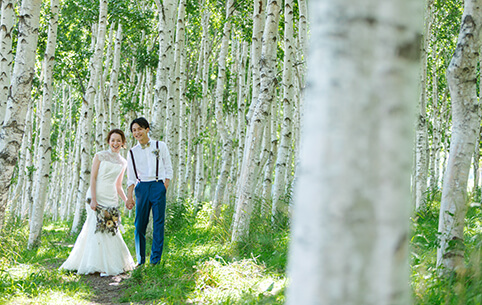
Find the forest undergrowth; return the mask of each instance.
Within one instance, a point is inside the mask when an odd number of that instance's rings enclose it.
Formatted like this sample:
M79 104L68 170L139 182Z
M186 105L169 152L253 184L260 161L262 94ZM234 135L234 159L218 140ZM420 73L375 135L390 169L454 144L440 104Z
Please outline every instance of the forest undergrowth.
M41 246L32 250L27 250L28 224L20 222L10 223L0 235L0 304L229 304L283 304L285 300L284 294L287 285L286 268L289 239L289 224L287 219L278 219L273 223L269 217L262 217L260 212L254 211L249 240L235 245L230 244L230 227L233 211L229 206L225 206L219 219L214 223L209 222L210 209L208 202L199 209L189 203L168 205L166 226L166 244L162 263L154 267L149 266L131 271L119 284L119 290L100 303L98 294L103 290L96 290L90 285L88 276L79 276L73 272L59 271L58 267L68 256L77 236L69 234L71 223L67 222L45 220ZM482 260L481 256L482 236L482 223L481 196L479 191L471 198L466 220L464 247L466 268L448 276L442 276L436 265L438 217L440 202L440 194L431 195L426 210L412 216L411 261L411 283L414 305L449 304L482 304ZM125 229L124 238L130 251L135 255L133 218L124 217L123 222Z
M450 274L445 274L436 267L438 240L438 228L441 194L437 192L428 195L427 209L416 214L412 219L411 260L411 283L415 305L478 305L482 304L482 264L481 257L482 235L482 212L481 205L482 197L479 189L470 196L465 226L464 239L463 243L452 243L450 247L463 247L465 255L465 267Z
M210 210L208 202L199 209L188 203L180 204L169 204L167 211L166 229L164 254L160 265L142 267L130 272L119 284L119 289L102 298L99 294L110 292L97 289L89 281L100 276L77 275L73 272L59 271L58 268L68 256L77 236L69 235L71 222L51 221L45 219L41 246L32 250L27 250L28 223L10 223L0 236L0 304L283 304L287 281L285 275L289 232L287 219L278 219L273 223L269 217L260 217L261 213L254 213L249 239L236 245L230 243L230 225L234 209L226 206L215 224L209 221ZM123 235L127 245L135 258L133 218L123 217L123 225L126 231Z

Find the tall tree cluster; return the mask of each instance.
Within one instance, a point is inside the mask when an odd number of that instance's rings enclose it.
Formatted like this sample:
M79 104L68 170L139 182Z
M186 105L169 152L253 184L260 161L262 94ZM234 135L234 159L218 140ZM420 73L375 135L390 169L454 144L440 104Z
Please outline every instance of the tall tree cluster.
M117 127L127 131L129 147L136 144L128 131L130 120L142 115L152 123L152 138L165 141L169 148L176 173L168 193L169 201L181 203L190 200L196 204L208 201L213 205L211 218L214 223L224 205L233 205L236 212L233 221L233 241L240 241L249 234L250 216L256 210L268 218L285 217L289 214L289 199L296 168L296 133L300 128L301 98L304 86L305 50L307 43L307 7L304 0L282 2L271 0L235 2L174 0L112 1L34 1L24 0L19 12L32 9L31 16L15 15L17 2L2 1L2 22L0 41L3 56L0 82L9 103L1 105L2 120L1 159L3 171L1 177L0 223L16 218L28 219L30 223L29 247L39 242L44 217L73 220L72 233L79 229L90 173L91 161L95 152L106 149L105 136L110 128ZM17 48L14 59L11 50L16 44ZM13 37L14 29L18 29L18 36Z
M463 225L470 194L480 194L480 28L481 0L426 0L424 17L419 15L421 1L370 0L362 10L354 0L314 1L309 11L307 0L198 1L190 0L27 0L17 1L1 0L0 27L0 228L13 219L29 220L29 248L39 243L44 219L71 220L73 234L80 227L93 154L106 148L105 137L110 128L122 128L128 136L128 148L136 144L129 131L129 122L142 115L152 123L151 137L167 142L175 170L167 199L174 204L211 204L211 221L215 223L225 205L233 206L232 242L246 239L254 212L274 221L292 215L291 188L298 183L295 223L306 223L294 229L292 259L314 254L310 259L334 262L314 270L312 286L305 287L315 293L323 279L340 270L352 270L325 295L335 301L342 282L355 283L355 279L372 277L369 265L379 261L387 268L379 282L393 295L398 295L397 284L403 282L408 219L410 205L415 212L426 210L428 203L441 194L438 265L450 270L462 265L463 247L452 247L463 240ZM309 35L314 65L322 67L308 75L306 62ZM305 236L320 241L303 250ZM370 291L369 286L350 286L351 291ZM305 105L305 83L312 87ZM401 288L401 297L393 302L405 302L406 291ZM325 258L320 255L320 249L331 249ZM411 187L412 201L403 190ZM413 165L411 179L405 170ZM340 263L344 253L354 253ZM310 26L308 12L315 12ZM380 255L391 250L391 257ZM313 228L313 235L304 235ZM334 244L329 241L339 235Z

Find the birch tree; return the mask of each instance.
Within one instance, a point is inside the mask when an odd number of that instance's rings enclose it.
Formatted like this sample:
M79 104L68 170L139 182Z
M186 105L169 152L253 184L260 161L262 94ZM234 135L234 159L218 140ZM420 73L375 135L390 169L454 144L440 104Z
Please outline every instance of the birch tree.
M26 114L31 97L31 88L32 82L35 72L35 59L38 37L41 0L23 0L19 13L18 34L18 40L14 67L11 85L7 101L7 107L0 133L0 167L3 171L0 175L0 230L2 229L10 184L14 169L17 160L23 134L25 127Z
M154 107L151 130L155 139L163 139L166 128L165 123L167 112L167 104L169 84L169 78L173 69L174 62L173 61L173 46L174 18L176 10L176 0L165 0L161 2L156 0L159 14L159 59L156 80L154 102ZM168 142L169 138L164 141ZM167 136L170 137L169 133Z
M299 175L295 188L294 216L288 270L291 283L287 293L287 304L401 304L410 304L408 253L410 203L410 175L414 117L417 98L420 39L422 20L422 2L417 0L370 0L363 3L351 0L317 1L309 3L312 16L307 88L302 135Z
M218 58L218 73L215 97L215 114L217 125L217 129L220 135L222 143L222 165L216 188L212 205L213 207L213 212L211 215L211 221L218 217L219 217L221 202L224 197L224 191L226 187L228 176L232 161L232 148L233 146L232 135L227 125L226 115L223 115L223 107L224 93L226 81L226 59L229 49L229 43L231 31L231 21L230 19L234 11L234 0L228 0L226 3L226 17L224 25L220 54Z
M93 33L97 38L95 50L90 63L90 76L88 86L83 99L80 120L82 125L81 138L81 161L80 166L81 170L80 175L79 190L76 202L75 213L71 233L77 232L79 228L82 209L85 202L85 196L90 178L91 163L92 159L91 152L91 148L92 144L90 140L92 129L92 110L95 99L101 72L102 59L105 42L108 0L100 0L99 9L98 31Z
M120 127L120 122L114 125L115 119L114 121L115 115L119 120L118 109L118 95L119 85L118 78L120 66L121 49L122 33L122 26L120 22L117 28L114 49L113 63L110 75L109 90L109 103L108 101L109 109L109 117L111 125L111 129Z
M427 99L426 82L427 84L427 56L430 38L432 19L431 8L432 10L433 0L429 0L426 8L425 25L422 54L421 57L421 86L419 108L419 114L416 129L415 156L415 167L413 191L415 207L416 210L423 209L425 205L424 197L427 189L428 156L427 129L426 109Z
M445 268L446 271L452 271L463 267L464 262L463 239L465 218L467 210L467 186L469 171L477 134L480 126L479 112L479 103L477 99L477 89L476 72L481 44L480 39L482 20L482 0L465 0L464 9L456 49L447 71L447 77L452 103L452 133L450 145L450 153L444 178L439 220L440 244L437 253L437 265Z
M247 237L249 233L250 220L253 209L252 197L254 184L256 177L256 161L259 157L262 136L264 129L264 124L269 113L269 108L274 98L274 88L276 80L277 38L280 13L280 8L279 3L275 0L270 0L268 4L266 22L263 37L263 41L260 64L261 68L261 85L258 99L255 104L249 123L246 136L243 160L238 185L235 214L233 224L232 241L237 242Z
M285 6L284 10L285 20L284 43L285 47L283 73L283 119L281 129L280 145L276 161L275 176L274 183L272 189L272 215L274 216L279 208L280 197L284 195L286 191L286 179L287 171L291 169L290 164L291 158L292 136L292 119L294 96L293 73L294 48L293 9L293 0L285 0Z
M15 9L13 0L5 0L1 2L0 31L0 123L3 123L7 104L8 92L11 79L11 67L13 58L12 51L12 32L14 27Z
M30 220L30 231L28 243L28 249L40 243L40 235L42 227L47 190L50 174L51 155L52 149L50 142L51 122L52 113L51 109L52 105L52 96L53 92L52 87L53 70L55 61L55 49L57 37L58 18L59 6L59 0L51 0L49 28L47 44L44 59L44 64L43 99L39 141L39 154L40 158L37 172L37 176L34 191L34 199L32 211L32 217Z

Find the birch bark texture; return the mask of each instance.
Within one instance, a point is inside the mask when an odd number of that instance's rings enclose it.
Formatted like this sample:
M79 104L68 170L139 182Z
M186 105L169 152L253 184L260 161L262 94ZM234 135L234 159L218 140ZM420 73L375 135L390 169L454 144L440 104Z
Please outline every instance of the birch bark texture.
M427 56L430 38L432 19L432 12L433 0L429 0L427 3L425 21L423 45L421 61L421 84L419 108L419 114L416 126L415 155L415 160L413 184L413 192L415 207L416 210L424 209L426 204L425 195L427 189L428 153L428 138L426 113L427 95L426 87L427 81Z
M260 89L258 98L254 105L249 106L253 111L249 121L245 142L245 146L242 164L239 178L233 225L232 242L239 242L248 236L251 216L253 209L253 191L257 177L257 163L259 163L259 157L264 129L264 125L268 117L271 104L274 102L274 90L276 82L276 68L278 29L280 14L280 5L277 0L269 0L267 9L266 21L263 36L262 50L259 63L260 67Z
M452 103L452 132L450 148L450 152L444 177L439 220L440 244L437 253L437 265L445 268L446 271L462 268L464 263L463 239L464 223L467 210L467 189L468 177L477 134L480 124L478 112L479 106L477 99L476 72L481 44L480 37L482 22L482 0L465 0L464 5L464 11L456 48L454 54L447 70L447 77Z
M0 28L0 123L2 123L4 118L7 104L8 91L11 80L11 67L13 58L12 51L12 33L15 22L15 9L13 0L3 0L1 3Z
M40 235L42 227L46 197L50 175L51 158L52 148L50 142L52 107L52 77L55 60L55 51L57 36L59 4L59 0L51 0L49 28L46 50L44 57L44 63L43 100L41 113L42 113L41 119L39 141L39 157L40 161L38 166L37 175L34 191L34 200L32 210L32 217L30 220L30 230L28 242L28 248L31 248L40 242Z
M25 128L26 115L31 96L31 87L35 71L35 56L37 47L39 26L41 0L23 0L19 13L18 32L18 38L16 54L13 74L7 101L7 107L3 123L0 132L0 167L3 171L0 175L0 230L2 229L10 184L13 173L18 157L18 151L20 150L22 138Z
M310 1L311 27L311 41L309 49L307 87L302 135L299 175L295 188L294 216L288 270L291 283L287 295L287 304L322 304L326 305L351 304L365 305L388 304L410 304L408 250L410 203L410 179L412 159L413 132L419 75L420 37L422 26L423 2L416 0L370 0L363 3L351 0L334 1Z
M74 233L78 231L80 223L81 213L85 200L85 196L90 179L92 158L91 154L92 144L91 138L92 126L92 113L96 95L98 88L101 71L102 60L105 42L108 0L99 0L99 16L98 31L94 31L93 35L97 34L96 44L94 53L90 63L90 76L88 86L83 100L80 119L82 124L81 133L81 152L79 189L71 232Z

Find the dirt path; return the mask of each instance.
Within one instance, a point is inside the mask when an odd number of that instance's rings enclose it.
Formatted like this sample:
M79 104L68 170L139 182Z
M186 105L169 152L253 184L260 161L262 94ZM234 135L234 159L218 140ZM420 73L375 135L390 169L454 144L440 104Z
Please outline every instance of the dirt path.
M91 301L91 305L98 304L106 305L115 304L133 304L130 302L124 303L120 303L116 302L117 298L122 294L122 289L120 283L130 277L130 274L123 274L112 276L101 277L98 272L94 274L86 275L82 275L82 280L86 282L94 291L94 296ZM134 303L137 304L145 304L143 303Z

